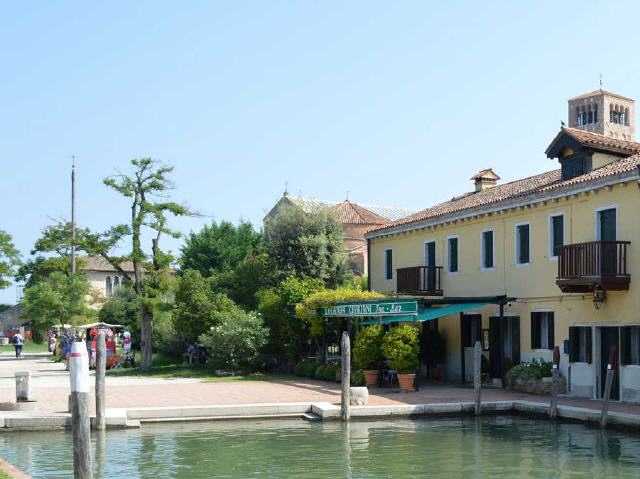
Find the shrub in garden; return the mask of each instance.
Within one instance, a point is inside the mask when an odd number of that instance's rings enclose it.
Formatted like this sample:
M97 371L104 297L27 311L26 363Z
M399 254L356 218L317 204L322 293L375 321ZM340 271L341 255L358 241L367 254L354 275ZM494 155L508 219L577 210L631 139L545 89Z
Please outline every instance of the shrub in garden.
M382 344L384 336L384 331L382 327L378 325L372 325L359 330L356 337L353 353L354 355L354 364L357 368L365 370L375 370L379 369L383 361Z
M316 369L315 374L315 378L322 380L329 381L335 381L336 373L338 366L331 364L326 365L321 365Z
M251 371L257 368L260 348L266 343L268 335L268 329L263 326L263 322L259 314L253 312L247 313L239 308L235 308L231 312L215 312L215 325L206 333L200 336L200 340L209 350L209 363L213 368L228 371L240 370L245 371Z
M531 362L518 364L510 369L507 374L508 380L523 379L541 379L544 377L550 377L552 374L552 363L542 360L538 360L534 358Z
M310 360L306 360L300 362L296 364L293 371L296 376L312 378L315 377L315 373L320 364L319 362Z
M351 375L350 381L352 387L359 387L364 386L367 384L366 383L363 372L361 369L354 369L356 370L352 370Z
M415 327L408 325L401 325L387 333L384 337L382 345L382 350L385 357L386 357L391 368L396 370L399 374L412 374L416 372L419 366L419 335L418 331Z

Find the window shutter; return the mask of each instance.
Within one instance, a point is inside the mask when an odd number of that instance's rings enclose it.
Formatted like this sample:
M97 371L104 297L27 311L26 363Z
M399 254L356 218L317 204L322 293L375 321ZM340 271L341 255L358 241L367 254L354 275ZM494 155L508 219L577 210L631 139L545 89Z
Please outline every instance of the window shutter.
M620 328L620 359L621 365L627 365L631 363L631 346L630 342L631 340L631 327L626 326Z
M530 259L529 244L529 226L524 224L521 228L522 242L521 253L522 259L521 263L528 263Z
M577 327L569 327L569 360L571 363L578 362L577 356L579 353L579 338L578 331Z
M520 318L518 317L511 318L512 324L512 360L515 365L520 363Z
M554 328L554 312L549 312L551 313L547 313L548 323L548 346L550 350L553 350L555 345Z
M541 344L540 331L540 324L539 313L533 312L531 314L531 349L539 349Z
M552 235L553 240L552 251L553 255L555 256L559 255L559 248L563 245L564 241L563 223L564 217L561 215L552 217L553 230Z
M586 362L590 364L592 363L592 330L590 327L586 327L586 351L587 355Z

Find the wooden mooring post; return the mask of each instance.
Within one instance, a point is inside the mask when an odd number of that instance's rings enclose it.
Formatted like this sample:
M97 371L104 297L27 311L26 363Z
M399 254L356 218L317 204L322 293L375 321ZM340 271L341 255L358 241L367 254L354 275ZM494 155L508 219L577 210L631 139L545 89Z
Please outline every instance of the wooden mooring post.
M106 349L105 338L106 332L104 329L100 329L98 333L96 344L95 388L95 404L96 408L95 429L100 430L104 430L106 426L105 411L106 404L105 391L106 359Z
M608 404L611 393L612 385L617 364L617 349L615 345L611 346L607 368L605 387L603 396L602 409L600 419L600 424L602 428L606 427L608 419Z
M555 421L557 417L557 411L559 388L559 376L560 354L559 347L555 345L553 354L552 377L552 392L550 402L549 415L551 420Z
M342 335L341 344L342 353L341 372L341 416L343 421L348 421L350 418L350 339L348 331L344 331Z
M71 412L73 444L74 479L92 479L90 439L89 392L89 361L85 342L80 342L73 342L71 352L69 356L71 391Z
M482 354L481 353L482 349L480 341L476 341L474 347L474 392L475 414L478 417L481 413L481 358Z

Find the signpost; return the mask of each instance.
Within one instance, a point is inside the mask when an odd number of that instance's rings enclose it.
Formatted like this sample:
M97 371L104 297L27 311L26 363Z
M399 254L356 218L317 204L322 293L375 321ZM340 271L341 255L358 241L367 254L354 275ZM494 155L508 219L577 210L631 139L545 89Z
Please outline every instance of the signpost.
M413 315L418 315L418 301L409 299L411 300L383 300L375 302L371 301L338 304L326 307L319 308L318 312L321 317L341 317L346 318L350 317L373 316Z

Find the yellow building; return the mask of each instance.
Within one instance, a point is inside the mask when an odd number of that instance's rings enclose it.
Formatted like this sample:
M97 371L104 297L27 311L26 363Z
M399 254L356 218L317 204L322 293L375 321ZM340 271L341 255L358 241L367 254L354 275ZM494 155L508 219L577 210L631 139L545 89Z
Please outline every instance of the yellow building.
M567 379L571 396L601 397L609 352L616 345L620 366L611 397L640 403L640 289L634 286L640 273L640 180L640 143L630 140L634 133L633 100L600 90L569 100L569 127L563 127L546 150L547 157L559 161L560 168L532 177L501 184L497 175L489 168L473 176L474 190L405 218L369 231L366 236L369 243L370 290L420 297L424 307L455 303L475 305L462 313L439 318L436 326L447 340L445 374L448 379L471 380L472 343L482 338L493 379L501 380L506 364L540 358L550 361L554 345L561 348L561 374Z

